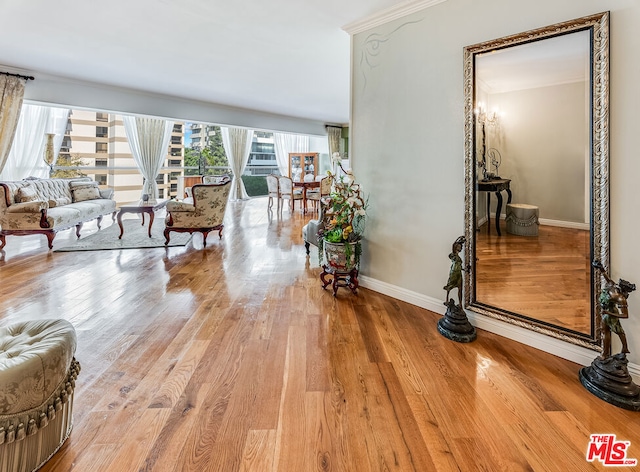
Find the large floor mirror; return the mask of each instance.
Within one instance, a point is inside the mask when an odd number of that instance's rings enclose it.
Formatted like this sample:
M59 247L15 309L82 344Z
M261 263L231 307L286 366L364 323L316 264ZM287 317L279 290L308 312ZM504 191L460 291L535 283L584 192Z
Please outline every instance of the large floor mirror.
M465 47L465 235L467 240L464 288L466 309L597 350L600 340L598 295L602 280L590 264L598 259L609 269L609 164L608 111L609 75L608 13L602 13Z

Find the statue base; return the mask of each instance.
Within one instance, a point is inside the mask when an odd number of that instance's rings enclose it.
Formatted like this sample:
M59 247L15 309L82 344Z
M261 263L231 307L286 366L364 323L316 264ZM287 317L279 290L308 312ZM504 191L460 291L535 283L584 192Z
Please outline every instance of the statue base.
M620 353L604 359L597 357L590 366L584 367L579 371L579 377L582 384L588 391L603 400L618 407L634 411L640 411L640 387L634 383L628 371L627 365L628 361L624 353Z
M454 301L450 300L447 304L447 309L443 317L438 320L438 331L445 337L456 342L466 343L474 341L476 339L477 335L475 327L469 322L464 311L460 306L456 306Z

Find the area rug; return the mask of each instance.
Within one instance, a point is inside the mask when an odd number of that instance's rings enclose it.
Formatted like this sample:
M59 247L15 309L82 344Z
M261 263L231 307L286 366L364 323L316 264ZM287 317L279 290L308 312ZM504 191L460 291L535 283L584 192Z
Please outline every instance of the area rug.
M54 252L86 251L105 250L131 249L165 247L165 239L163 233L165 225L164 220L160 218L156 218L152 227L152 237L148 237L148 216L147 216L143 227L140 219L123 219L124 233L121 239L117 239L120 233L120 229L117 222L90 235L81 238L71 245L55 249ZM168 247L184 246L190 241L192 236L187 233L171 233L171 238Z

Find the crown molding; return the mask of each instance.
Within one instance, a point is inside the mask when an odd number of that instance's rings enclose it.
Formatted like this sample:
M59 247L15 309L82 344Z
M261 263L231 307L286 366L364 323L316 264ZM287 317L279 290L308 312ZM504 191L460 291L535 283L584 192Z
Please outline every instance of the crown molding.
M448 0L409 0L376 13L364 18L345 25L342 29L349 34L352 35L359 33L394 20L433 6Z

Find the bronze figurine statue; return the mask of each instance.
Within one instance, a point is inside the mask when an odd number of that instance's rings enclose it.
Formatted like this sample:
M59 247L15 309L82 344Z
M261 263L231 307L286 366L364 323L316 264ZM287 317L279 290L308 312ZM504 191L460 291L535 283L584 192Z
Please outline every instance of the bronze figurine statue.
M628 371L626 354L630 352L628 346L626 335L619 320L629 317L627 298L636 289L635 285L623 279L616 283L609 275L600 261L595 261L591 264L604 277L605 281L598 298L601 310L602 354L593 360L590 366L583 367L579 373L580 380L584 387L599 398L619 407L635 411L640 411L640 387L634 383ZM611 336L612 331L620 338L622 348L620 353L612 355Z
M447 291L446 294L445 305L447 305L449 301L449 294L452 289L457 288L459 305L462 306L462 285L463 279L462 274L463 268L462 264L463 264L461 257L459 255L466 240L464 236L459 236L452 245L452 251L448 256L451 261L451 265L448 279L446 285L442 288Z
M615 333L619 337L622 344L622 348L621 353L625 354L629 353L626 335L620 322L620 318L629 318L627 297L636 289L635 285L621 278L616 284L607 273L600 261L594 261L592 265L599 270L607 282L602 289L599 298L599 302L602 309L602 321L601 325L603 336L603 346L602 359L611 356L611 332Z
M459 236L452 245L452 251L448 256L451 261L451 265L447 282L443 289L446 290L446 299L444 303L447 307L446 311L443 317L438 320L438 329L441 334L449 339L458 342L470 342L476 339L476 332L475 328L468 320L465 312L462 307L463 262L459 254L463 248L463 246L466 241L464 236ZM458 289L458 306L453 299L449 299L449 295L452 289Z

